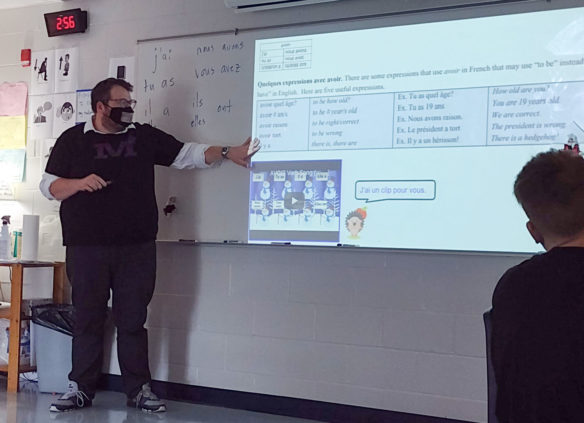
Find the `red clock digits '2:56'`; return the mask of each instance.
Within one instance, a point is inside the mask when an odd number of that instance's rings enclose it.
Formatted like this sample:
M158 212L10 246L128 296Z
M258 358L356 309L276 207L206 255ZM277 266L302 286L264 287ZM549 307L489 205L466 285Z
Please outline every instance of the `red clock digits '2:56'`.
M75 28L76 24L75 23L75 15L71 15L67 16L62 16L57 17L56 24L56 29L59 31L64 30L71 29Z
M63 11L48 13L44 14L47 31L49 37L74 33L85 32L87 25L87 11L83 11L80 9L72 9Z

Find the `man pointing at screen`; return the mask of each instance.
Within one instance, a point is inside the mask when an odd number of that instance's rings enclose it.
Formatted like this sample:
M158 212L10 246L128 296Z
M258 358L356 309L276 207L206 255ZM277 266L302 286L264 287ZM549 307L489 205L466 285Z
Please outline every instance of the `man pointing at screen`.
M111 288L114 323L117 328L118 354L124 390L128 398L127 405L149 412L163 412L167 407L150 389L151 377L148 362L148 342L146 328L147 307L153 295L156 272L156 249L155 242L158 226L158 214L154 188L154 165L163 165L179 169L208 168L226 159L247 168L251 157L259 148L259 141L249 139L239 146L225 147L180 142L172 136L149 125L131 122L136 101L131 98L132 85L121 79L110 78L96 84L90 96L94 114L91 120L67 130L58 139L51 153L39 188L47 198L61 201L60 214L66 251L67 273L72 285L72 296L75 318L69 391L51 405L50 411L61 412L91 406L102 367L103 333L107 307Z

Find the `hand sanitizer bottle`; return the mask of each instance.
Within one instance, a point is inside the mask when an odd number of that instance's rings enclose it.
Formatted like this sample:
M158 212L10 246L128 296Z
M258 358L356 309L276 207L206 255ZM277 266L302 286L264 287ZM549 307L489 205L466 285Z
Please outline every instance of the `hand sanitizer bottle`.
M1 221L2 219L2 227L0 231L0 260L9 260L12 258L10 253L11 239L8 227L8 225L10 222L10 216L2 216Z

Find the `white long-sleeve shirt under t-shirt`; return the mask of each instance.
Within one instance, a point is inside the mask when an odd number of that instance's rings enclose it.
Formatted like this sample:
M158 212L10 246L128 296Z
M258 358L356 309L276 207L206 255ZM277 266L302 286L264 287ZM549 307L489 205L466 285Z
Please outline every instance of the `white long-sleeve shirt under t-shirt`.
M206 144L192 143L185 143L170 167L180 169L207 168L217 166L221 161L209 165L205 162L205 152L211 146ZM61 177L44 172L39 186L40 190L45 197L50 200L55 200L54 196L51 194L50 189L51 184ZM104 133L95 129L92 118L85 123L84 129L84 133L91 131L99 133ZM121 134L126 132L130 129L135 129L134 125L130 124L129 126L118 132L115 134Z

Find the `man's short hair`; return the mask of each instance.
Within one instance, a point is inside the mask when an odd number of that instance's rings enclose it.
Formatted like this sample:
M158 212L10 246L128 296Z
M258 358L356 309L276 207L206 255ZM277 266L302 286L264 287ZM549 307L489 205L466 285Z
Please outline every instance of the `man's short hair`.
M514 193L518 201L531 221L540 231L560 236L571 236L584 230L584 159L579 155L571 151L556 150L537 154L523 168L517 176L514 186Z
M133 90L133 86L128 82L122 79L112 78L107 78L96 85L93 89L91 93L91 104L93 112L96 113L97 109L97 103L100 102L105 103L110 100L110 91L113 86L120 86L130 92L134 91Z

